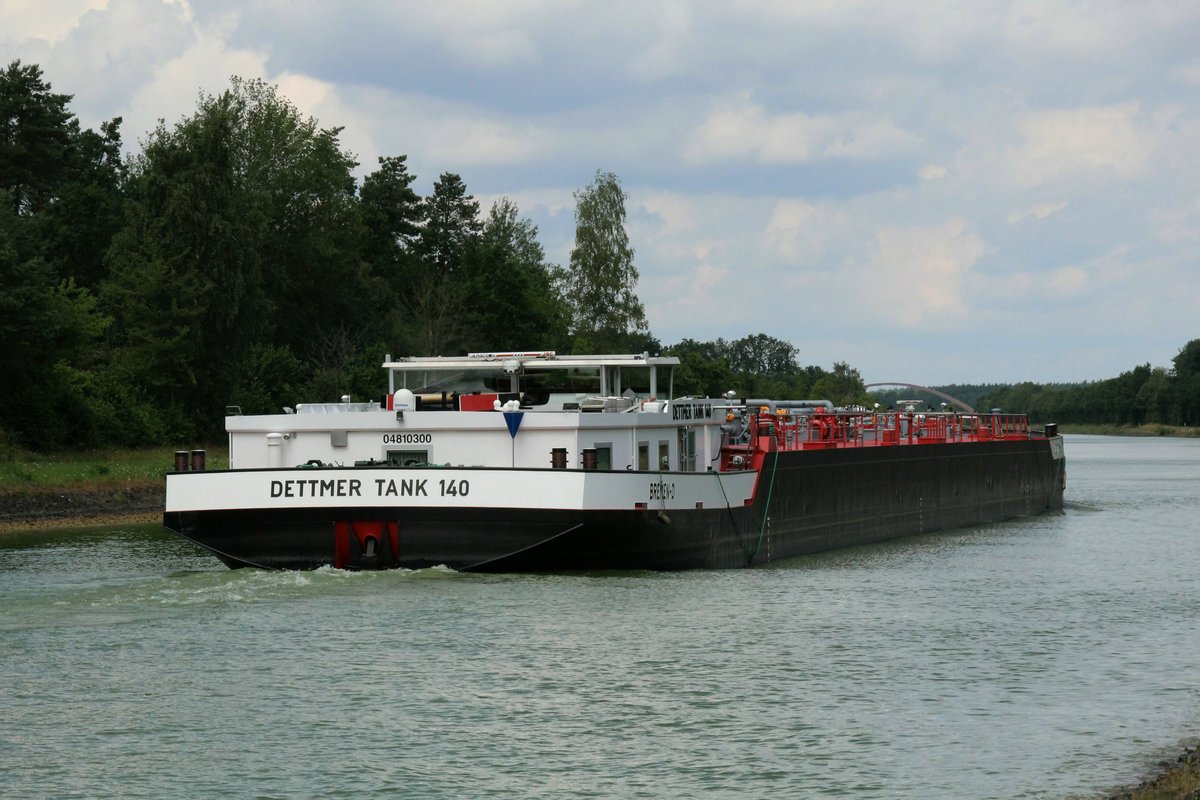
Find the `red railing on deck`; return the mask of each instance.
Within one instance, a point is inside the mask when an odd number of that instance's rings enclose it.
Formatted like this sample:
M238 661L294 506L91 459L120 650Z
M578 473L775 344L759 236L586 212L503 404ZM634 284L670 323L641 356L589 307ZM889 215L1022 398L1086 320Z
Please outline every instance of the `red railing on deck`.
M799 450L976 442L1028 439L1030 434L1027 416L1022 414L890 411L886 412L848 412L792 414L785 410L772 413L765 409L751 415L749 444L727 446L722 453L722 469L738 468L735 459L748 453L759 453L780 450Z

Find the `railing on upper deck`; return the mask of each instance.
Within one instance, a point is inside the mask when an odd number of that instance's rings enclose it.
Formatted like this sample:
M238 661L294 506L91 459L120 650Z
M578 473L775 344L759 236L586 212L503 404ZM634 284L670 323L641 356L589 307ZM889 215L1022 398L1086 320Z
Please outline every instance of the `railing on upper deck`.
M1030 438L1028 416L1021 414L892 411L884 412L858 411L825 413L819 410L813 413L792 414L783 409L773 412L764 409L750 415L749 443L724 447L721 469L737 468L747 452L803 450L1018 440Z

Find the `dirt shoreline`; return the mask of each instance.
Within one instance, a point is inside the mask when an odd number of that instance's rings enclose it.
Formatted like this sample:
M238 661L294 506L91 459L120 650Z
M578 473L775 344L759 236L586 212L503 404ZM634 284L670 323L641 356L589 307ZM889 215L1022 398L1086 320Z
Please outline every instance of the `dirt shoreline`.
M1200 800L1200 746L1188 745L1174 761L1160 761L1152 774L1136 786L1120 789L1107 795L1107 800Z
M110 485L85 485L55 488L25 488L14 491L0 492L0 533L66 527L161 522L166 487L159 481Z

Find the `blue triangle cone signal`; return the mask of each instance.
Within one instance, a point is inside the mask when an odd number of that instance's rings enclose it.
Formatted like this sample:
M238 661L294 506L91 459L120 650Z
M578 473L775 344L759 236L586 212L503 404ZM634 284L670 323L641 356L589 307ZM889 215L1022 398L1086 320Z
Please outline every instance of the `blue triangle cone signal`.
M502 412L510 435L514 440L523 418L524 412L520 411L510 412Z

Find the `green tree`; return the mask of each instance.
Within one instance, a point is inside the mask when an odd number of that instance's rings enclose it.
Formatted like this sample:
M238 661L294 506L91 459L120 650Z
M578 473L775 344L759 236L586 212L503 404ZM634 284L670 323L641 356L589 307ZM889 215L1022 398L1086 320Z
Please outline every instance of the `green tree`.
M666 349L666 353L681 358L681 365L677 375L677 384L686 387L685 391L713 396L732 390L742 397L802 398L823 397L812 393L813 384L829 375L818 366L799 367L797 360L798 350L789 342L761 333L730 341L720 338L705 343L687 339Z
M1194 339L1185 344L1174 358L1171 374L1173 383L1173 408L1171 421L1175 424L1190 426L1200 424L1200 339Z
M800 371L797 361L798 349L789 342L760 332L731 342L726 347L731 366L737 372L749 373L781 379L786 379L794 376Z
M414 250L419 259L408 293L415 328L413 341L417 350L429 354L443 354L459 345L463 332L466 292L463 279L464 263L479 237L482 227L479 217L479 204L467 191L461 177L452 173L443 173L435 183L433 193L422 202L422 219Z
M8 189L7 202L15 215L26 216L44 210L55 196L58 187L66 176L72 134L78 130L78 123L66 108L72 96L52 92L50 85L43 80L40 66L23 64L18 60L11 63L0 75L0 189Z
M1135 408L1137 414L1144 423L1165 423L1169 420L1170 412L1170 381L1167 370L1161 367L1156 367L1151 370L1150 375L1138 391L1135 398Z
M121 149L120 117L101 124L99 134L89 129L72 133L68 168L52 202L38 216L37 235L43 244L46 257L60 279L71 279L83 287L96 291L106 274L104 255L113 237L124 222L123 185L125 170Z
M419 274L419 258L415 251L423 211L421 198L412 187L415 177L407 170L407 155L380 157L378 169L365 177L359 192L359 204L364 230L363 257L368 266L374 291L373 317L379 321L378 351L406 352L412 349L413 327L411 304L411 288Z
M627 347L631 339L645 336L648 330L644 309L636 294L638 272L634 264L634 252L625 229L626 216L625 203L627 196L614 173L597 170L592 185L576 192L576 224L575 245L571 253L569 270L565 276L565 296L570 306L571 330L578 342L578 349L617 350Z
M832 373L828 373L814 383L811 390L814 397L829 399L835 406L866 405L870 399L866 392L864 383L859 372L844 362L835 362Z
M101 220L105 208L113 212L118 206L119 120L104 124L101 135L82 130L67 106L72 96L53 92L38 66L14 62L0 73L0 361L0 371L11 384L0 396L0 426L16 441L37 448L96 443L95 402L88 392L86 373L100 361L100 337L109 321L97 308L94 296L86 289L110 234ZM96 176L103 174L103 186L93 193L94 202L81 202Z
M391 282L397 282L406 277L403 273L411 260L413 245L419 235L422 212L421 197L410 187L416 178L408 170L405 155L379 158L379 169L365 177L359 192L361 214L365 232L364 255L371 265L375 274Z
M109 320L97 311L94 297L68 280L58 280L49 265L39 256L19 253L17 229L23 220L14 213L14 206L6 203L0 214L0 371L8 385L0 395L0 430L7 431L18 444L37 449L50 449L70 443L94 444L87 408L88 397L79 385L78 372L95 360L95 348ZM7 200L8 191L0 191L0 198Z
M564 335L567 310L556 290L553 276L557 268L546 261L545 252L537 237L537 228L529 218L520 218L518 207L508 198L501 198L492 205L478 241L467 258L466 295L466 314L469 321L465 338L465 350L558 349L565 346Z
M678 357L681 363L676 369L674 377L674 388L677 395L687 394L716 397L734 388L735 378L727 358L713 342L701 342L691 339L685 339L666 348L663 354Z
M1110 423L1120 425L1139 425L1145 422L1144 411L1137 402L1138 395L1142 388L1151 377L1152 370L1150 364L1146 363L1105 382L1105 392L1109 405Z
M461 177L453 173L443 173L434 184L433 191L422 203L422 221L415 249L423 260L426 268L441 276L451 277L460 272L467 249L474 243L482 230L479 203L469 194Z
M72 96L53 92L38 66L13 62L0 73L0 189L7 189L10 208L17 215L32 222L23 231L60 279L73 278L78 285L95 288L102 276L102 254L120 223L122 161L119 118L101 124L99 133L80 129L79 122L67 108Z
M351 171L357 163L338 146L339 129L320 129L266 83L234 78L230 89L218 95L201 95L196 113L170 128L160 123L130 167L128 219L109 252L110 277L101 295L116 321L114 327L115 365L146 390L152 402L179 410L190 426L201 433L216 433L225 404L236 404L240 387L253 385L251 349L274 346L272 363L286 363L289 354L305 362L318 356L320 333L337 329L359 315L368 286L360 252L363 236Z

